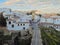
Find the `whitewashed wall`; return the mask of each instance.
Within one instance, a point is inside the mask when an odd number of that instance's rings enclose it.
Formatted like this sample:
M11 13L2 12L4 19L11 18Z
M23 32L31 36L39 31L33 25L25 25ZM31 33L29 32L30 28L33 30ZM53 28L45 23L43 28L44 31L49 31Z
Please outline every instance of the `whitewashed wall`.
M19 23L19 27L18 24L14 23L13 22L12 20L10 25L8 20L7 23L7 29L10 30L23 30L23 27L26 27L25 28L25 30L29 28L29 26L30 28L29 23L25 23L25 25L23 26L23 25L24 23ZM12 29L12 24L14 24L14 27ZM21 26L21 24L22 24L22 25Z

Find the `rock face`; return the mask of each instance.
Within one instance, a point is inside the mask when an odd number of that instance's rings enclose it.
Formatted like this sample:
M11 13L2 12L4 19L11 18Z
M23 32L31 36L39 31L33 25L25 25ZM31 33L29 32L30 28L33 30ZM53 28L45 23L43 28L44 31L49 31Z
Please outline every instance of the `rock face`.
M6 20L4 16L5 14L4 13L12 12L11 11L11 9L7 8L0 8L0 30L2 30L6 31L7 30L6 25Z
M24 45L30 45L31 43L31 39L32 37L30 33L29 33L25 35L21 36L19 32L18 36L14 39L14 44L17 45L21 45L19 44Z
M0 42L1 45L7 44L8 45L30 45L31 44L31 40L32 36L29 32L25 32L27 33L22 36L20 31L18 32L12 32L11 35L6 34L8 35L4 35L4 32L2 31L0 31L0 37L1 35L0 40L1 41L3 42Z

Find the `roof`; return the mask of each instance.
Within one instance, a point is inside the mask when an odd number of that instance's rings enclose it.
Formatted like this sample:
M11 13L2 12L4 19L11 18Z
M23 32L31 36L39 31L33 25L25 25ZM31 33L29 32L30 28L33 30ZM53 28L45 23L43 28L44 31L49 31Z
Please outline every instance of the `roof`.
M24 17L26 16L20 17L17 16L13 17L9 18L11 19L7 19L7 21L16 21L16 23L29 23L29 20L32 20L28 17Z
M51 16L51 18L56 19L60 19L60 16Z
M10 18L20 19L20 17L18 16L14 16Z
M54 24L54 26L60 26L60 24Z
M53 23L43 22L39 23L42 24L49 24L53 25Z
M15 21L12 19L7 19L7 21Z
M28 23L30 22L28 22L16 22L16 24L25 23L23 24Z

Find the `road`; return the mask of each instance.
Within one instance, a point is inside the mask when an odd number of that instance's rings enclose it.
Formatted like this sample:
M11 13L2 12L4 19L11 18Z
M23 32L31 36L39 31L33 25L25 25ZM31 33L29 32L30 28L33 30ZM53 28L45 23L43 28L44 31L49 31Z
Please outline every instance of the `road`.
M31 45L42 45L42 42L40 29L39 29L37 24L33 24L33 29L34 27L33 34Z

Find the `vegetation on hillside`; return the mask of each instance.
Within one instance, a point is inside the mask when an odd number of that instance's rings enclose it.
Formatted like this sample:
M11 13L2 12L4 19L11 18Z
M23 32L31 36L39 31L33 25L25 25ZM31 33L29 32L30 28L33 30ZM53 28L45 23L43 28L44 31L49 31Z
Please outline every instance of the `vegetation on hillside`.
M9 45L30 45L31 43L32 36L29 31L25 31L27 32L22 35L20 31L18 32L11 32L11 34L4 35L4 31L2 30L0 30L0 45L4 45L5 43ZM16 37L14 36L17 35ZM7 33L7 32L6 31L6 33ZM14 41L14 42L13 43L13 41Z
M40 27L41 31L42 41L43 39L42 43L43 41L43 45L60 45L60 32L51 27L50 28L44 27Z
M60 16L60 14L56 14L59 16Z

